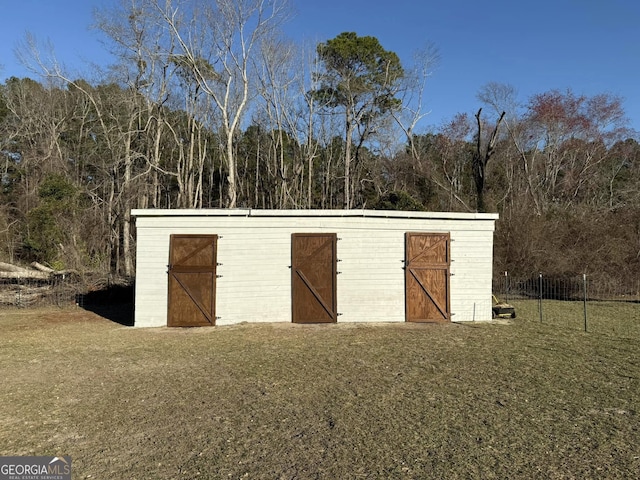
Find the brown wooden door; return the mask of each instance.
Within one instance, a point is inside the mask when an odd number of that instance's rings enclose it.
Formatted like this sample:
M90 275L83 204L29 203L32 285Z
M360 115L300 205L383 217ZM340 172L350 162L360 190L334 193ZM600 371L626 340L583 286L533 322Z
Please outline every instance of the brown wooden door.
M337 318L336 285L336 253L337 239L336 234L292 234L292 322L297 323L327 323L336 322Z
M405 283L406 321L413 322L445 322L451 320L450 303L450 235L439 233L413 233L407 232L405 236Z
M215 292L217 257L217 235L171 235L170 239L168 301L168 326L177 327L207 326L215 325Z

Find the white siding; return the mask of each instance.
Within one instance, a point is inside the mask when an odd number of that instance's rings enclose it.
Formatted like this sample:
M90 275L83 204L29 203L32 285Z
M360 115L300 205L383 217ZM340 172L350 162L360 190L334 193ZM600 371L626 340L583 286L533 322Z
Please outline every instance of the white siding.
M291 233L337 233L339 239L337 247L338 265L337 292L338 322L377 321L404 321L404 232L449 232L451 236L451 308L453 321L487 320L491 318L491 289L493 233L496 214L425 213L362 211L299 211L220 210L133 210L137 222L137 263L135 326L165 326L167 321L167 269L170 234L218 234L218 274L216 296L217 326L245 321L256 322L291 321Z

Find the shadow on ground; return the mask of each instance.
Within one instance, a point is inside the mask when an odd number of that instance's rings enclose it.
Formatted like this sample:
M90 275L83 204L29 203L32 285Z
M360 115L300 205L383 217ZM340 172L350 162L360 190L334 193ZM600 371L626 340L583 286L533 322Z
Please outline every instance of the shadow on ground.
M81 295L77 302L79 306L104 318L125 326L134 326L134 286L112 286L105 289L91 292Z

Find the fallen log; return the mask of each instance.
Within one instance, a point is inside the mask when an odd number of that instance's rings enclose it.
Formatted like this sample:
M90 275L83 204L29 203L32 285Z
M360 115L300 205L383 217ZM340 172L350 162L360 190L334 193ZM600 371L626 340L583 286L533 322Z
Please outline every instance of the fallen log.
M26 268L4 262L0 262L0 271L3 272L24 272L26 273L32 271Z
M34 261L29 265L32 267L37 270L44 272L51 273L51 274L55 273L55 270L51 268Z
M0 279L30 279L45 280L54 277L64 277L70 275L80 276L78 272L74 270L65 270L57 271L51 268L36 262L31 262L31 268L27 268L4 262L0 262Z
M79 275L78 271L72 270L55 270L51 268L34 261L29 265L35 269L42 272L46 272L52 275L62 276L71 275Z
M34 270L26 270L21 271L0 271L0 279L22 279L45 280L49 280L52 275L48 273Z
M0 279L23 279L46 280L51 278L51 274L46 272L30 269L23 267L4 262L0 262Z

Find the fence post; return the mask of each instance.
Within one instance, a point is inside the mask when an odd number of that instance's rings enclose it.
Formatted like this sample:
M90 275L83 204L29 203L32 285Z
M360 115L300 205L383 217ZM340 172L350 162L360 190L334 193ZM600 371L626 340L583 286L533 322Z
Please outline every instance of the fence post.
M22 292L21 285L21 280L19 276L18 275L17 287L16 306L18 307L22 307L21 292Z
M583 290L584 298L583 302L584 312L584 330L586 333L588 329L587 302L587 278L586 273L583 273Z
M505 282L505 290L504 288L505 294L505 300L503 300L507 303L509 302L508 291L508 272L506 271L504 272Z
M544 322L543 321L542 301L543 297L543 276L541 272L539 275L539 313L540 323Z

